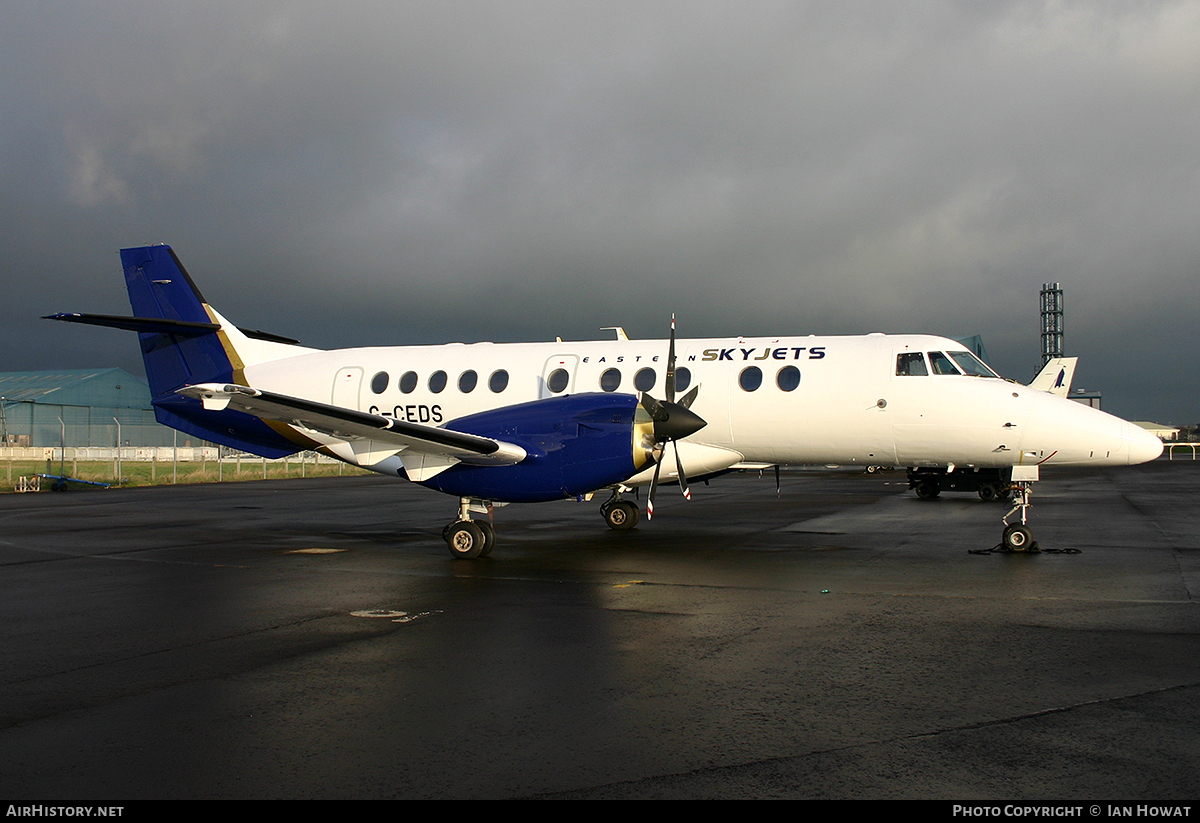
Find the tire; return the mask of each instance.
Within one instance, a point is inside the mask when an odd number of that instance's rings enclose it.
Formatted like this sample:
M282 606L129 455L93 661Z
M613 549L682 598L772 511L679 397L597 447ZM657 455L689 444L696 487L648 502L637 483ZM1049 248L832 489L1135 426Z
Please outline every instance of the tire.
M999 491L994 485L988 484L984 484L979 487L978 494L981 500L985 502L992 502L998 499L999 495Z
M479 557L488 557L496 544L496 535L494 527L488 522L481 521L474 524L482 531L484 539L484 545Z
M1009 551L1016 552L1023 552L1030 551L1034 544L1031 530L1026 526L1014 524L1006 527L1003 533L1002 542L1004 548Z
M935 483L927 481L923 481L918 483L915 489L916 495L922 499L931 499L935 498L939 495L941 490L939 485Z
M457 559L475 559L481 556L484 550L486 541L482 530L472 521L458 521L450 526L446 540L447 547L451 555Z
M608 526L614 530L629 530L636 526L640 518L640 511L636 506L628 501L621 500L616 502L604 509L602 513Z

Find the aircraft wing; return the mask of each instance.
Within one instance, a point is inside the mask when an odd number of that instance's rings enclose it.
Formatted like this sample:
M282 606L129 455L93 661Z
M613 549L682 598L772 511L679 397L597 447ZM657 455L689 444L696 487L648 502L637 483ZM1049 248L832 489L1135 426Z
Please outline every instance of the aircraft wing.
M522 446L481 436L415 423L238 385L209 383L189 386L176 390L179 394L201 400L207 410L217 411L229 408L267 420L295 426L345 441L375 443L374 451L382 444L392 453L402 451L446 457L454 461L495 465L519 464L528 454Z

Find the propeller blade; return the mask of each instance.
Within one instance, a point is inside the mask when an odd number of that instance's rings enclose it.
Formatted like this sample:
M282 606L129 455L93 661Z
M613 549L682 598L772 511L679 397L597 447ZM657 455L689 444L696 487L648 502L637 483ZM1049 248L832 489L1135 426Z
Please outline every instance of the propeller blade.
M689 409L698 395L699 385L692 388L679 402L675 402L676 386L676 354L675 349L676 327L674 314L672 314L667 367L664 386L666 400L660 401L642 392L640 404L652 420L654 439L662 449L657 460L648 495L647 506L647 521L653 518L653 504L667 445L673 444L678 480L683 496L690 501L691 496L678 445L680 439L685 438L706 426L707 422Z
M678 401L678 405L689 410L692 404L697 397L700 385L698 384L694 387Z
M659 475L662 463L661 457L656 464L654 473L651 484L649 489L647 505L647 521L652 520L653 514L653 502L658 483Z
M683 497L689 501L691 498L690 491L680 455L677 442L673 442L677 467L678 479L681 489Z
M667 369L665 379L665 385L666 401L670 403L674 403L676 385L675 352L675 337L676 333L675 322L675 316L672 312Z

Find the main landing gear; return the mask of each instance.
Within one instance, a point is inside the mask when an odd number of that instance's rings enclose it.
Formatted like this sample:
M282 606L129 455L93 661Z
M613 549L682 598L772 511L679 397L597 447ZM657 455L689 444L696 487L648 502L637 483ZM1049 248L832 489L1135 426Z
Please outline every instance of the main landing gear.
M460 519L447 525L443 530L443 535L450 553L455 559L473 559L489 556L496 542L496 533L490 522L481 520L472 520L470 516L471 498L460 498Z
M621 499L620 489L614 489L612 496L601 506L601 513L606 523L611 529L620 531L634 528L640 520L640 508L630 501Z

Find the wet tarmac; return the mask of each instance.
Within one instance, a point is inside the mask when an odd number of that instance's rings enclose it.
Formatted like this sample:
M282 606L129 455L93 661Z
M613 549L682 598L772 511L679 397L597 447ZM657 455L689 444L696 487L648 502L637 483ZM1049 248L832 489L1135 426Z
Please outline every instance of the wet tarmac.
M973 553L998 543L1004 506L957 493L922 502L907 491L902 472L788 471L777 495L773 476L737 475L694 487L690 504L660 490L654 522L622 534L604 527L596 500L498 508L499 546L485 561L453 561L439 538L456 501L401 482L372 477L0 496L0 618L4 626L0 695L0 795L6 799L273 798L661 798L1188 799L1200 795L1200 464L1162 461L1128 469L1046 472L1034 490L1031 526L1042 548L1079 552Z

